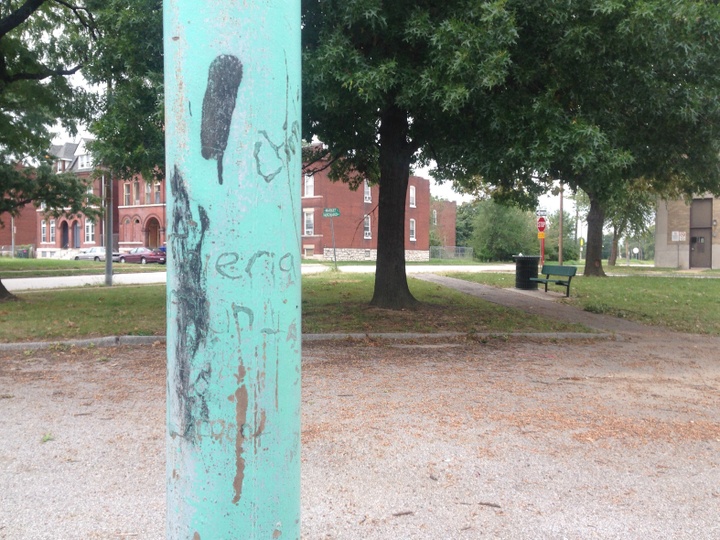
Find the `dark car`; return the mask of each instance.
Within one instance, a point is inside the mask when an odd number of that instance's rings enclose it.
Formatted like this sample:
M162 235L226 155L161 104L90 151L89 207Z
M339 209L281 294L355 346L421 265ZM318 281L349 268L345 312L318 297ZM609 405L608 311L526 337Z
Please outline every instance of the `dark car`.
M138 247L130 250L129 252L121 253L118 258L118 262L123 263L136 263L145 264L152 263L165 264L166 260L165 254L160 251L144 247Z

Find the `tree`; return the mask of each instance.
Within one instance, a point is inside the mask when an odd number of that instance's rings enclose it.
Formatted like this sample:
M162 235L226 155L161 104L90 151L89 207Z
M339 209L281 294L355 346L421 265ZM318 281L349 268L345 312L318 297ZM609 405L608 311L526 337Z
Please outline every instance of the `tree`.
M511 261L513 255L523 254L528 255L539 253L539 244L537 239L535 217L533 213L514 207L499 204L491 200L486 200L479 203L471 240L475 258L484 261Z
M89 145L96 160L113 173L115 177L127 179L141 173L146 178L163 178L165 169L164 128L163 53L162 31L163 27L162 0L87 0L87 6L93 12L97 34L89 64L83 70L83 75L91 84L106 85L106 93L99 103L97 117L89 127L96 139Z
M89 102L87 92L72 86L67 77L78 71L86 57L87 41L92 32L92 18L85 8L56 0L31 0L21 1L5 0L0 5L0 191L0 214L7 212L14 216L27 204L44 205L49 215L72 214L83 211L92 216L95 199L87 196L87 184L70 174L55 175L50 166L51 157L46 155L51 143L51 129L59 120L63 127L71 131L75 129L76 122L87 117ZM0 282L0 301L14 298Z
M473 222L479 211L480 200L474 200L474 201L463 203L457 207L456 220L456 245L469 247L473 231Z
M378 247L373 305L393 309L412 307L416 302L408 289L404 258L405 202L410 167L417 157L431 156L434 148L446 144L436 129L439 124L454 124L466 100L501 84L507 72L507 48L516 36L512 19L501 0L478 3L464 0L451 0L441 4L432 0L351 0L340 2L328 0L302 0L304 78L303 83L303 136L309 140L316 137L327 144L326 152L332 164L331 178L356 183L354 172L379 185Z
M608 266L615 266L619 255L618 246L620 238L624 236L640 236L648 230L654 215L656 198L651 190L646 189L643 182L638 182L631 184L627 184L622 192L615 193L607 204L606 215L613 234L611 253L608 262Z
M679 192L720 191L720 70L716 69L720 50L720 7L716 2L647 0L566 2L514 0L507 3L515 16L518 38L510 49L508 76L501 87L482 96L483 101L467 102L463 124L439 125L447 141L438 157L438 174L473 188L479 173L483 181L496 186L495 196L532 204L537 194L547 189L550 180L559 179L574 189L582 189L590 199L585 275L604 275L601 263L602 233L608 204L634 179L643 178L648 188L660 192L667 189ZM461 138L469 129L477 134L470 142ZM481 156L475 161L466 159L468 155Z
M563 211L563 229L562 233L563 241L563 261L577 260L579 256L578 244L574 241L575 227L575 218L571 216L568 212ZM559 210L548 216L548 227L546 231L545 248L545 260L559 260L559 235L557 234L560 221L560 214Z

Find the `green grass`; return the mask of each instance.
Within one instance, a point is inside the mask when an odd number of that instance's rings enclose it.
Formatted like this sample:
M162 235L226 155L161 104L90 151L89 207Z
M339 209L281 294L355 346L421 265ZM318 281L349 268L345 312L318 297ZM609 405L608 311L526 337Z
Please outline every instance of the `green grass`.
M540 332L582 330L579 326L563 324L528 315L522 311L505 308L437 285L409 278L410 291L421 303L416 310L398 311L383 310L369 306L373 291L374 275L335 273L330 277L322 273L303 277L303 333L350 332L493 332L506 333L513 329L530 332Z
M40 442L43 443L49 442L54 440L55 438L53 434L49 432L43 435Z
M46 259L27 259L0 257L0 279L17 278L47 277L81 275L105 275L105 262ZM113 274L125 273L165 271L165 265L152 264L146 265L113 263Z
M566 331L586 331L584 328L528 315L518 310L504 308L437 285L410 279L411 292L422 302L416 311L391 311L368 306L373 291L374 275L330 272L303 277L303 333L428 332L486 332L502 334L514 331L535 332ZM165 285L86 287L68 290L51 290L20 294L21 301L0 303L0 342L13 342L86 338L114 335L165 335Z
M523 312L494 305L437 285L409 278L410 290L421 303L416 310L390 311L369 306L374 284L373 274L351 274L332 272L303 276L303 333L445 332L488 332L493 333L571 331L583 328L528 315ZM115 335L166 335L165 285L135 286L117 286L95 287L20 293L21 302L0 303L0 342L74 339ZM665 269L661 272L603 278L586 278L580 275L572 280L571 298L562 300L590 312L601 313L691 333L720 335L720 280L683 277L688 274ZM498 287L515 287L515 273L454 273L449 275ZM64 261L43 261L52 264ZM76 263L81 265L102 263Z
M20 294L21 301L0 303L0 342L69 339L118 335L165 335L165 286L116 286L111 288L99 287L86 287L74 289L52 290Z
M563 301L590 312L605 314L658 326L663 326L676 331L703 334L720 335L720 304L717 300L720 296L720 279L706 279L676 275L628 275L603 278L588 278L581 276L573 278L571 286L571 297ZM483 273L466 274L460 273L447 273L453 277L500 287L515 287L515 274ZM558 292L564 289L555 288Z

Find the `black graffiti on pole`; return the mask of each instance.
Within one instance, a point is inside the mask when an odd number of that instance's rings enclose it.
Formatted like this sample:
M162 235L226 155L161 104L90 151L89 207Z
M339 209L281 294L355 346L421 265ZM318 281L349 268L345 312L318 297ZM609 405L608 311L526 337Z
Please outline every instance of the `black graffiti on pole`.
M181 434L189 440L194 441L194 430L198 419L208 420L209 414L205 393L208 387L212 368L209 362L194 371L198 374L191 378L193 367L193 360L201 344L205 342L209 328L208 301L201 257L203 242L210 225L210 221L206 211L202 206L198 206L199 223L195 219L192 212L188 192L184 181L176 166L171 179L171 187L174 199L172 215L171 255L177 277L177 289L172 291L173 297L177 303L176 322L177 341L175 345L175 372L171 375L174 382L175 399L182 410Z
M223 156L227 146L232 117L235 108L238 90L243 74L242 64L238 58L232 55L219 55L210 63L207 85L202 106L201 139L201 152L204 159L217 159L218 183L223 184Z

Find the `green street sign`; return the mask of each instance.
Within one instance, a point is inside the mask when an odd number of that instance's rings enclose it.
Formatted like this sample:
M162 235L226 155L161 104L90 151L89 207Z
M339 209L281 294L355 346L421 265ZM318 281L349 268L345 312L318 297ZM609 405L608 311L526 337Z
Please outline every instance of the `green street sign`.
M338 217L340 216L340 212L339 208L324 208L323 211L323 217Z

